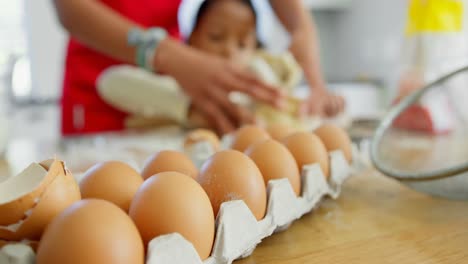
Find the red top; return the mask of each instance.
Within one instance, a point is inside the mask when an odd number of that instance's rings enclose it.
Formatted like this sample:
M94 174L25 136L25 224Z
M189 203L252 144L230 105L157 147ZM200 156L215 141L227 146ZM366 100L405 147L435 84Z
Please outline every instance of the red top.
M122 130L124 127L124 122L127 115L113 108L105 103L98 95L95 84L96 80L101 72L108 67L123 63L113 59L91 49L71 38L68 45L66 58L62 100L62 135L70 135ZM157 26L165 28L172 36L179 37L177 17L177 13L181 0L101 0L103 3L129 19L145 27Z

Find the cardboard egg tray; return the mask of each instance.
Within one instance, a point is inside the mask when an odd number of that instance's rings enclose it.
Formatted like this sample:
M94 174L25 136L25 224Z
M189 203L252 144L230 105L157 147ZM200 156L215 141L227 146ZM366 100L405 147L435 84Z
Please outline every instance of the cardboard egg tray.
M7 245L3 247L0 251L0 264L34 264L35 262L35 255L31 247L28 246L24 244L13 244L11 245Z
M211 256L205 261L201 260L192 244L177 233L158 237L151 241L148 249L147 264L229 264L238 259L250 256L258 244L265 238L276 232L284 231L296 220L313 210L326 195L334 199L339 196L342 184L354 171L362 169L361 158L357 147L353 146L353 164L349 164L341 151L330 152L331 175L327 182L319 165L311 164L302 168L302 191L301 196L297 197L287 179L272 180L268 184L267 190L268 200L266 216L258 222L245 203L241 200L226 202L222 204L216 220L216 235ZM201 143L190 151L192 158L199 167L209 156L210 147Z
M284 231L296 220L313 210L326 195L334 199L339 196L342 184L352 173L363 169L362 156L357 147L353 145L353 164L349 164L340 150L329 153L331 169L330 177L327 182L319 165L311 164L302 168L302 189L301 196L297 197L287 179L273 180L268 183L267 190L268 200L266 216L258 222L244 202L240 200L226 202L222 204L216 220L216 235L211 255L207 260L202 261L192 244L177 233L160 236L152 240L148 247L147 264L230 264L235 260L250 256L258 244L265 238L276 232ZM4 246L0 251L0 264L35 264L35 255L29 246L20 244ZM203 143L195 145L189 154L199 167L213 153L212 149Z

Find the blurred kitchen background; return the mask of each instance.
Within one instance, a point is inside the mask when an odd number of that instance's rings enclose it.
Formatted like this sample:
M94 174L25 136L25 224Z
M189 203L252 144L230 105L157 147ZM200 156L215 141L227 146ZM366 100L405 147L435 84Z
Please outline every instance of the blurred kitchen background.
M303 0L315 17L321 40L321 54L323 66L330 87L348 98L348 111L353 117L368 118L378 117L389 103L393 93L398 72L406 12L406 0ZM0 0L0 141L8 134L10 139L32 138L49 139L59 138L59 116L58 105L61 91L63 55L67 36L59 26L53 12L52 1L42 0L29 1L25 0ZM259 2L262 7L260 22L261 35L265 45L273 52L282 50L288 43L288 37L265 3Z

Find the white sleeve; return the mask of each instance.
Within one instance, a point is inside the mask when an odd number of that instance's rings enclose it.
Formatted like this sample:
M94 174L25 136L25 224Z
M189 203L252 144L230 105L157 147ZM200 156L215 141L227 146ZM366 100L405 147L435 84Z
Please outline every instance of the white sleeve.
M104 101L115 108L130 114L147 118L158 117L165 117L180 123L185 123L187 119L187 114L190 102L188 97L182 90L176 80L168 76L157 75L133 66L116 66L105 70L100 76L97 81L97 89L99 94Z

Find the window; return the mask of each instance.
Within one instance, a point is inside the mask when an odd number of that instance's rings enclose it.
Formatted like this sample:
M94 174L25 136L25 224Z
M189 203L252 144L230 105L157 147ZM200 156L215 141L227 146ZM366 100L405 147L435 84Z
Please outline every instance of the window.
M11 71L16 59L21 58L26 54L26 33L24 17L24 6L25 2L21 0L0 0L0 104L4 105L6 104L5 100L8 87L4 85L9 82L9 71ZM15 77L18 81L22 79L21 85L18 86L21 91L17 91L21 94L30 93L23 89L30 89L30 85L26 85L28 78L23 78L29 76L29 70L25 61L22 58L23 63L19 66Z

